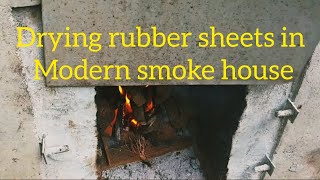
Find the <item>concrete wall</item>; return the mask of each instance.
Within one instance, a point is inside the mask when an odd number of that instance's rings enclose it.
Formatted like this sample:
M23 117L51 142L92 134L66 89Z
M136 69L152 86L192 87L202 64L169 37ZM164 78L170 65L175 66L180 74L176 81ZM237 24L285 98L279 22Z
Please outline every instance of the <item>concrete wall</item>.
M39 5L41 2L41 0L1 0L0 5L1 6L19 7L23 7L32 6Z
M307 72L303 80L302 85L296 98L296 104L302 105L301 112L297 117L294 124L288 124L285 130L284 135L280 142L280 144L274 156L274 163L278 166L271 178L277 178L282 179L286 178L297 179L320 179L320 127L320 123L319 119L320 115L320 78L319 74L320 70L320 44L319 44L312 58Z
M66 25L71 28L69 32L84 32L88 34L92 32L102 32L100 43L104 43L101 51L93 53L85 48L63 48L59 46L53 53L52 49L53 45L49 38L44 37L46 61L46 67L49 67L53 59L58 59L57 67L67 64L72 67L81 64L81 58L87 58L89 67L93 65L107 65L114 64L129 65L131 80L114 80L115 72L110 71L110 79L93 80L89 77L87 81L80 81L72 78L67 81L60 79L52 80L51 72L47 78L47 86L61 86L70 85L77 86L100 85L139 85L144 84L155 85L164 84L168 85L229 84L268 84L264 80L258 81L253 78L243 81L239 79L231 81L221 80L223 66L220 59L225 57L228 63L238 67L244 64L249 65L264 64L270 66L275 64L281 66L289 64L294 68L293 76L299 75L303 66L311 55L320 38L320 34L316 32L320 27L319 11L320 2L316 0L303 1L299 0L271 1L259 0L251 1L243 0L229 1L221 0L205 1L183 0L141 0L125 1L99 0L75 1L71 4L69 0L54 1L50 0L43 0L42 3L44 32L65 32ZM191 31L193 35L188 38L188 48L177 47L173 48L166 46L162 48L151 47L147 48L124 48L119 45L120 38L115 40L116 48L108 48L110 38L107 33L116 31L137 33L135 29L137 25L141 26L143 32L151 32L150 27L156 25L158 30L167 34L173 31L178 33ZM229 32L241 33L246 32L254 33L258 27L262 33L273 32L275 44L272 48L259 48L254 45L250 48L239 47L234 48L219 48L219 44L216 48L199 48L197 35L203 32L209 32L208 39L211 39L211 33L210 26L216 26L215 32L222 32L226 37ZM178 80L171 75L172 80L168 81L146 79L142 81L138 79L138 65L145 65L166 64L173 67L179 64L188 67L187 59L193 58L193 65L214 65L214 80L190 80L190 78L183 78ZM281 35L283 26L287 27L290 32L298 31L304 34L304 42L308 45L303 48L284 48L280 47L282 40ZM287 82L280 77L278 82ZM265 38L259 38L261 43Z
M40 161L38 157L38 142L34 132L35 128L32 105L29 94L27 90L28 87L26 83L24 74L22 72L22 67L21 60L17 54L17 50L15 46L16 37L14 33L15 31L15 23L11 13L11 8L0 6L0 22L1 26L0 31L0 55L1 59L0 64L0 138L1 145L0 158L0 178L19 178L23 177L28 178L39 178L40 170Z
M55 155L48 159L48 164L41 163L42 177L49 178L92 178L96 177L95 163L97 142L95 125L96 113L94 98L95 92L94 88L49 88L45 86L45 81L34 81L34 59L44 59L42 50L35 47L21 49L17 52L21 59L27 87L32 105L33 113L33 119L36 129L36 136L41 137L43 133L47 135L47 146L66 145L70 146L70 152ZM13 15L21 26L28 26L41 31L41 12L39 7L34 7L27 10L23 9L17 9ZM29 39L28 34L23 39Z
M35 47L16 50L16 34L15 29L16 25L29 26L41 31L40 7L35 7L16 9L12 12L10 6L0 6L0 21L2 25L0 31L0 53L2 60L0 64L0 121L0 141L2 145L2 151L0 151L0 178L95 178L96 136L95 119L94 88L47 88L44 81L33 81L34 71L34 59L39 58L44 62L42 51ZM241 121L239 129L234 138L233 147L229 165L229 178L256 178L261 177L262 173L255 173L253 169L261 161L265 154L271 154L278 139L278 136L283 124L279 119L274 117L274 112L282 107L290 95L292 83L268 86L249 86L249 93L247 97L248 104ZM152 161L154 165L151 169L145 167L140 163L122 167L106 172L105 176L115 178L135 178L139 177L150 178L202 178L198 163L194 159L193 150L184 150L179 155L172 153ZM301 90L302 94L298 96L299 102L304 104L302 114L297 121L300 124L292 125L300 129L300 136L304 138L309 137L308 146L314 146L313 141L317 134L316 130L303 131L309 127L303 122L307 118L309 123L314 123L313 127L320 127L315 122L319 115L317 109L320 98L318 92L319 87L313 82L317 82L319 57L316 52ZM70 146L70 152L52 156L48 160L48 164L44 163L39 154L38 139L43 134L47 134L49 146L66 144ZM295 146L305 145L303 141L298 141ZM287 160L276 161L281 164ZM310 134L305 136L304 131ZM306 151L301 157L310 151Z
M45 81L33 81L33 58L43 59L42 51L34 47L29 49L24 49L20 51L16 48L16 32L15 27L18 25L26 25L41 30L41 25L40 8L17 9L13 14L12 9L8 6L0 6L1 26L0 36L1 40L0 45L0 56L2 60L0 64L1 71L0 86L0 103L1 107L0 114L1 123L0 132L1 133L0 140L2 149L0 153L0 178L56 178L60 177L71 178L95 178L95 166L96 146L97 140L95 137L95 115L96 111L95 107L94 98L95 92L93 88L45 88ZM47 145L50 146L66 144L70 146L70 152L54 156L48 159L48 165L44 164L39 152L39 138L42 134L46 134L48 138Z
M253 178L255 179L260 178L263 174L254 172L254 167L261 163L265 157L266 154L272 156L274 146L278 139L279 130L281 130L283 124L280 119L275 117L275 111L281 108L285 104L290 92L291 83L287 84L284 84L268 86L249 86L249 93L247 97L247 107L243 115L238 129L233 140L233 145L228 167L229 171L228 178L233 179Z
M232 179L245 178L259 178L264 176L264 174L254 172L254 167L263 162L263 153L273 157L273 163L277 166L272 176L267 175L266 178L271 179L285 179L289 178L300 179L316 179L320 178L320 130L319 132L320 124L319 120L320 114L319 106L320 100L320 78L319 74L320 68L320 43L316 49L305 72L298 81L302 81L301 87L298 82L287 84L272 86L251 86L247 97L248 103L247 109L243 115L239 128L234 138L232 153L230 158L229 165L230 170L228 178ZM296 106L301 106L300 113L293 123L286 123L287 119L281 119L274 116L276 110L282 109L287 97L295 101ZM281 141L279 147L277 147L277 141Z

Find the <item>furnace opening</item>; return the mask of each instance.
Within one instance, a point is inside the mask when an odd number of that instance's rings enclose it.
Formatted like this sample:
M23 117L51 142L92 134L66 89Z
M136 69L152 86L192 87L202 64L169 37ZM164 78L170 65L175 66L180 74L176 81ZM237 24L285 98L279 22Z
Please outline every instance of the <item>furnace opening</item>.
M239 121L246 106L247 86L123 86L116 87L96 87L96 95L95 100L97 107L98 152L97 162L99 171L136 161L141 161L147 165L152 166L149 159L171 152L183 149L192 146L197 156L204 171L205 176L209 178L226 178L228 161L230 154L233 136L238 127Z

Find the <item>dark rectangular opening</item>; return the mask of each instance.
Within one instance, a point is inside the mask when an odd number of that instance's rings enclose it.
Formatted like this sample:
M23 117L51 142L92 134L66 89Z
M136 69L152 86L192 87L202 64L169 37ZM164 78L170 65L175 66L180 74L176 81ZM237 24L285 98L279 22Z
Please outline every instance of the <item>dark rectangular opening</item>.
M183 149L192 146L197 156L204 171L205 176L209 178L226 178L227 166L230 154L232 142L232 137L237 129L240 118L246 105L245 99L247 92L246 86L129 86L107 87L96 87L97 93L95 99L97 106L97 110L98 148L101 152L97 159L99 170L103 170L136 161L141 161L150 167L152 164L147 160L167 153Z

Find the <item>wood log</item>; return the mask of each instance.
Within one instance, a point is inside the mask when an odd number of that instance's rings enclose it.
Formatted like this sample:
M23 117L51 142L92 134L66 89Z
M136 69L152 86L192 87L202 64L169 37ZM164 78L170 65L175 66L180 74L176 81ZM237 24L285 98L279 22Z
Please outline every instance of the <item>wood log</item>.
M143 105L147 102L146 96L144 90L145 92L145 87L137 86L138 87L134 87L128 88L128 93L131 97L131 100L139 107Z
M143 122L147 121L145 119L144 107L142 106L140 106L140 107L136 105L132 105L133 112L135 119L139 121L139 122Z
M164 106L166 110L169 120L170 120L170 124L175 128L180 129L178 128L183 128L187 126L188 119L184 116L184 112L182 108L180 108L180 107L176 100L172 97L171 98L164 102Z
M107 127L112 121L114 117L114 110L113 106L112 106L108 103L106 99L100 99L98 104L97 102L97 126L100 132L103 133L104 133L104 131Z

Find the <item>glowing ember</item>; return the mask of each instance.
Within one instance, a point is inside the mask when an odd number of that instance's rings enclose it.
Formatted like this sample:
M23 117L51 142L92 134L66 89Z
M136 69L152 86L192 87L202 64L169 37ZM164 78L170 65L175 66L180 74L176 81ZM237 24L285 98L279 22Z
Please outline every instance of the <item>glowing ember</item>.
M145 111L146 112L148 112L152 110L154 106L153 107L153 102L151 99L147 104Z
M136 119L132 119L131 122L134 126L139 126L139 124L137 120Z
M112 127L116 122L117 115L118 113L118 108L114 110L114 117L112 122L111 123Z

